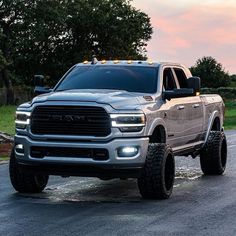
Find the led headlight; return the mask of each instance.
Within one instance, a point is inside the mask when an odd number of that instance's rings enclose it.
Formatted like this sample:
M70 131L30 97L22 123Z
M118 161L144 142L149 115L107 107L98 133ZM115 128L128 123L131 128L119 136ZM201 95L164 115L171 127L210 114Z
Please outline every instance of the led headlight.
M17 130L18 129L25 129L28 124L30 124L30 118L31 114L30 112L16 111L16 117L15 122Z
M112 127L114 127L118 128L123 132L137 132L141 131L143 127L144 127L146 122L145 115L143 114L111 114L110 117L111 117Z

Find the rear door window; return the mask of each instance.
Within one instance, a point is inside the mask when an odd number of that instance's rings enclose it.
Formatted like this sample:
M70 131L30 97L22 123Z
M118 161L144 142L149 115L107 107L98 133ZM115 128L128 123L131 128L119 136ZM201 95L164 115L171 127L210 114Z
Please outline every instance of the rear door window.
M176 75L180 88L188 88L187 77L185 74L185 73L182 69L178 68L174 68L174 71Z

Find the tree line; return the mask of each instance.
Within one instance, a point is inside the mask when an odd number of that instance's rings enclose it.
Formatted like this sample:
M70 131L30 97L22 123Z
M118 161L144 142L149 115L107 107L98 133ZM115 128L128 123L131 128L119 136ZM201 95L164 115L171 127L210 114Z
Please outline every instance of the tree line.
M198 59L194 66L193 65L190 69L193 75L198 76L203 80L201 80L202 84L202 87L211 88L225 87L230 86L232 82L234 83L236 75L232 75L230 76L228 72L224 69L222 64L218 62L215 58L208 56L209 57L204 57L200 59Z
M149 16L131 5L131 0L30 0L0 0L0 85L5 86L8 91L8 103L12 103L12 94L11 89L12 85L32 85L32 79L34 74L44 74L48 80L47 83L53 85L62 76L65 71L73 65L84 60L90 60L94 53L98 59L145 59L147 42L151 38L153 30L151 25ZM195 65L190 68L193 75L202 77L202 87L227 87L232 81L236 81L236 75L231 76L226 72L221 64L211 57L203 57L197 61Z
M83 60L89 60L94 53L100 59L118 59L123 58L142 59L146 59L146 42L151 38L152 32L152 28L149 16L143 12L133 7L130 0L32 0L0 0L0 80L4 86L10 90L11 84L32 84L32 76L37 73L46 75L51 81L55 81L70 67L74 64Z

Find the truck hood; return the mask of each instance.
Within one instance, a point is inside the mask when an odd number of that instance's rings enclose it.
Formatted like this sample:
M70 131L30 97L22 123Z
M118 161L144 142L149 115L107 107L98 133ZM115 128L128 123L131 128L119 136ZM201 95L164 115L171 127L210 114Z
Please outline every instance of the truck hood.
M38 96L33 99L32 103L40 103L50 101L62 101L85 102L95 102L101 104L107 104L111 106L115 109L139 109L141 104L142 105L143 105L148 102L145 98L145 94L114 90L109 90L105 89L107 90L71 90L56 92L45 94ZM152 96L149 96L149 100L150 98ZM149 102L150 104L150 99Z

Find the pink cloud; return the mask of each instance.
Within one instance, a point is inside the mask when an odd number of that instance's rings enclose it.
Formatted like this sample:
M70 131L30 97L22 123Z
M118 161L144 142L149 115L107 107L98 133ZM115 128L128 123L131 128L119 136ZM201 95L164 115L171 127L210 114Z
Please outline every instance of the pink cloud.
M236 4L225 6L222 4L208 4L204 5L196 4L190 4L186 7L176 7L176 5L152 0L151 2L139 3L139 8L147 13L151 18L152 24L154 28L154 32L152 40L148 43L148 53L150 58L161 60L178 61L189 66L193 65L197 59L203 56L212 56L222 63L226 69L233 73L236 73L236 13ZM143 9L141 6L143 3Z
M214 7L216 8L210 7L201 8L192 8L187 12L180 16L180 22L187 22L185 25L185 29L194 32L201 33L203 37L198 40L200 41L214 42L221 44L235 44L236 40L236 17L234 13L236 11L236 7L233 9ZM194 38L196 42L198 38Z

